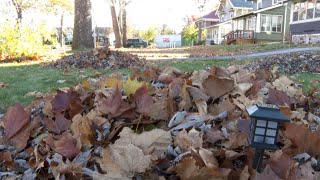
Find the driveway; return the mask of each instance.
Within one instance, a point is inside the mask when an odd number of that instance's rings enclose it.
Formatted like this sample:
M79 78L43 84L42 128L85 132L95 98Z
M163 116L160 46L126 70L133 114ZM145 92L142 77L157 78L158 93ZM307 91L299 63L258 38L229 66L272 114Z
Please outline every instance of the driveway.
M277 50L262 52L246 54L234 55L225 56L221 56L201 57L194 57L168 58L164 58L162 57L158 58L150 57L146 58L146 60L155 61L160 61L179 60L190 60L188 61L197 60L221 60L236 59L261 58L267 56L274 55L287 54L297 52L301 52L316 51L320 51L320 47L307 47L303 48L294 48Z

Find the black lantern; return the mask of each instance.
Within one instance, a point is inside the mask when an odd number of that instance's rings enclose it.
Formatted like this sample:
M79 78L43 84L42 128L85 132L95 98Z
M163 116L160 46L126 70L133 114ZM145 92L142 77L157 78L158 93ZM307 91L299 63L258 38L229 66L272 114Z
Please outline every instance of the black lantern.
M279 127L279 122L290 122L290 119L288 117L281 113L279 108L262 106L255 105L247 108L247 111L252 121L251 124L249 140L250 145L254 148L256 148L255 153L255 158L253 162L253 168L260 171L260 166L262 162L263 154L265 149L272 150L279 148L276 144L278 135Z

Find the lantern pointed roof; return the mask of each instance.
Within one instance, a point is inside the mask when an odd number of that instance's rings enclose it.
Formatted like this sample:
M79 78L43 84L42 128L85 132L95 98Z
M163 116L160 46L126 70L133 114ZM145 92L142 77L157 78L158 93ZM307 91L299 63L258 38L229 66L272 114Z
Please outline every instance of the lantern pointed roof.
M282 113L281 113L279 108L272 108L258 105L254 105L247 108L247 112L248 112L250 117L253 118L257 119L274 121L281 122L290 122L290 120L287 116Z

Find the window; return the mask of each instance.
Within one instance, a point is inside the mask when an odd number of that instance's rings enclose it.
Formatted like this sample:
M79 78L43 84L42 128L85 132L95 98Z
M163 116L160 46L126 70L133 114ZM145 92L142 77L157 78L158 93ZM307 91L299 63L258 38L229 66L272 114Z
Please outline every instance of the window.
M208 30L207 33L207 37L208 41L210 38L211 40L213 36L212 35L212 30Z
M261 31L264 32L282 32L283 18L281 15L261 15Z
M305 3L300 3L299 19L300 20L305 20L306 18L306 3L304 2Z
M315 4L314 1L316 0L308 0L306 4L307 6L307 17L305 18L310 19L312 19L314 15L314 8Z
M320 0L317 0L315 8L315 18L316 18L320 17Z
M320 18L320 0L301 0L295 3L294 4L292 18L293 16L292 22L299 21L307 20L315 18Z
M273 4L277 4L283 1L284 0L272 0Z

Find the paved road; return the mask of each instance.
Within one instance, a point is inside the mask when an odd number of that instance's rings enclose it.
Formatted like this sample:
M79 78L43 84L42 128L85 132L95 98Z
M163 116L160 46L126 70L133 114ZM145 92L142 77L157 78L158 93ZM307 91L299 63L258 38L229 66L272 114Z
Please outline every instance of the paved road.
M264 52L245 54L238 55L222 56L202 57L191 57L171 58L153 58L155 57L146 58L146 59L151 61L154 60L162 61L175 60L190 60L188 61L197 60L219 60L238 59L258 58L259 58L272 55L289 54L289 53L298 52L316 51L320 51L320 47L307 47L303 48L294 48L278 50Z

